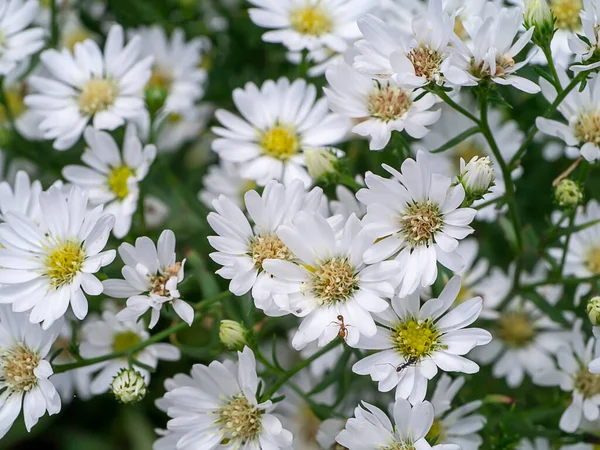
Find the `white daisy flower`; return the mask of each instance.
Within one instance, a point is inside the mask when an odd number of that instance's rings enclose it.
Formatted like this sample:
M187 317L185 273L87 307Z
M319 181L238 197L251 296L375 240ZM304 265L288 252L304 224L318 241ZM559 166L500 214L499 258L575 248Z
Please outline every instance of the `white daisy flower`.
M478 450L483 441L481 437L477 432L483 428L487 420L482 414L471 414L481 407L483 402L478 400L467 403L451 411L451 405L457 393L465 383L465 377L460 377L453 380L445 373L437 383L431 400L435 413L433 424L427 436L433 439L437 437L436 443L449 444L457 444L461 450Z
M283 294L287 296L289 311L303 319L291 343L298 351L317 338L319 346L323 346L335 339L342 329L347 329L344 338L349 345L355 345L361 335L374 336L376 329L371 313L380 313L389 307L387 300L394 294L394 286L391 281L399 269L399 262L386 261L371 265L364 264L363 255L372 241L370 235L364 231L360 220L353 215L346 221L341 230L337 231L327 220L318 214L301 212L294 218L293 223L280 226L277 232L278 237L295 256L297 261L268 259L263 262L264 269L274 276L274 282L266 286L276 294Z
M205 103L175 112L170 112L166 110L160 111L155 120L154 127L154 131L156 135L156 145L159 151L164 153L177 151L186 143L195 139L205 130L208 122L212 118L214 107Z
M81 330L82 338L80 346L80 353L83 358L89 359L127 350L136 346L149 339L150 335L143 322L121 322L113 311L105 310L100 318L90 318L83 325ZM163 343L153 343L135 353L133 360L133 368L143 376L147 386L150 382L150 372L143 367L137 365L136 362L156 369L159 360L170 361L177 361L181 356L178 348L174 345ZM98 395L108 391L115 376L124 368L130 368L130 358L123 356L96 364L90 367L93 373L90 388L91 394Z
M490 4L486 11L486 15L481 17L472 17L465 26L470 38L470 43L464 43L459 39L453 39L453 44L458 52L453 63L462 70L464 81L454 80L455 84L466 86L474 86L484 80L488 80L501 85L510 85L526 93L535 94L540 91L540 86L527 79L514 74L527 64L528 60L516 63L514 59L525 47L530 41L534 31L533 27L526 31L514 42L523 21L522 9L516 8L504 8L496 7Z
M60 29L59 44L59 48L65 48L72 52L74 51L75 44L84 42L86 39L98 40L98 36L93 33L83 25L77 12L68 9L58 16L58 21ZM56 0L57 6L60 9L60 4L63 0ZM50 28L50 21L48 21L48 28Z
M429 131L426 127L436 122L442 113L438 110L429 111L436 103L436 97L430 93L420 97L420 91L406 90L398 86L392 80L382 81L374 81L369 77L359 73L346 63L340 63L329 69L326 74L329 85L324 90L332 110L359 123L352 128L353 133L370 138L370 150L382 150L389 142L393 131L405 131L410 136L416 139L422 139Z
M139 192L139 183L145 178L156 155L156 147L152 145L143 146L135 131L135 126L130 124L126 128L122 152L112 136L106 132L87 127L83 135L87 146L82 156L82 162L87 165L68 165L63 168L63 175L66 180L80 187L88 193L91 206L105 205L105 212L115 215L115 224L112 232L116 238L122 238L131 230L132 218L138 206Z
M61 324L57 323L48 330L42 330L38 324L31 324L28 320L26 314L13 312L9 306L4 305L0 307L0 438L4 437L19 415L22 408L26 428L28 432L36 425L38 421L47 411L49 415L57 414L61 408L61 401L53 382L49 380L53 373L52 367L47 358L52 345L56 339L60 330Z
M334 419L326 419L321 423L317 432L316 439L321 448L321 449L332 450L342 450L336 440L337 435L344 429L346 422L345 420L333 418Z
M392 79L402 88L420 88L430 83L443 84L446 79L452 83L463 84L468 79L463 72L455 68L451 56L450 40L454 34L454 17L447 14L443 9L441 0L430 0L427 12L417 15L412 22L412 33L404 33L371 14L359 19L358 25L365 39L355 43L355 50L359 53L354 58L354 68L372 78L385 79Z
M246 192L256 188L256 183L251 180L245 180L240 173L241 169L240 164L228 161L220 160L218 164L210 166L206 174L203 179L203 188L198 195L199 200L206 206L212 210L214 200L215 201L222 195L226 197L239 208L245 208L244 201L244 196Z
M597 60L597 53L600 48L600 44L597 30L600 25L600 0L583 0L583 6L580 1L576 2L572 0L573 5L570 5L574 8L582 9L580 16L582 28L582 34L583 39L577 35L573 35L569 37L569 46L579 64L571 66L571 70L575 72L586 71L600 67L600 61Z
M30 311L29 318L32 323L43 322L44 330L65 314L70 305L75 316L81 321L88 313L88 303L84 291L89 295L100 295L103 290L102 284L94 274L114 260L116 251L112 250L103 251L115 220L113 215L103 213L101 205L88 212L88 195L76 186L63 193L59 187L54 186L40 195L39 199L42 215L42 224L38 224L31 218L10 210L4 217L5 223L0 226L0 243L4 246L0 250L0 302L12 304L15 311Z
M350 418L346 424L345 428L336 438L338 443L350 450L406 449L434 450L460 450L460 446L453 444L437 444L432 447L427 441L426 437L432 426L434 419L434 407L427 401L418 403L413 406L406 400L399 398L394 403L392 410L395 425L391 422L386 414L378 408L365 402L355 409L355 418Z
M533 441L525 439L521 440L519 444L516 448L518 450L552 450L553 447L548 439L542 438L537 438ZM579 443L575 444L563 445L557 449L560 450L595 450L595 444Z
M337 200L331 200L329 205L333 215L340 215L347 219L354 213L361 220L366 213L366 207L358 201L354 193L346 187L342 185L337 185L335 191ZM358 182L363 185L364 184L361 178Z
M9 182L3 180L0 184L0 219L4 220L7 214L12 211L16 212L33 220L37 223L41 220L42 214L39 202L39 197L42 191L42 184L37 180L31 181L27 172L20 170L16 174L13 188Z
M462 241L456 250L465 263L464 268L456 273L461 277L461 285L460 290L457 296L455 304L457 305L476 296L483 296L486 274L489 268L489 262L483 258L479 258L479 246L478 241L474 238L469 238ZM484 302L484 310L485 308L485 300Z
M597 421L600 417L600 370L592 372L592 368L600 369L600 342L593 338L589 339L586 344L584 336L579 328L582 323L579 323L569 340L568 344L561 347L557 352L558 369L553 366L541 370L534 375L533 380L535 384L542 386L560 386L563 391L572 392L571 403L562 415L559 424L560 429L566 432L572 433L576 431L584 418L589 421ZM589 365L596 358L598 363Z
M46 50L41 55L41 60L51 76L32 76L29 81L36 94L25 97L25 104L44 117L40 125L46 139L54 140L54 148L58 150L67 150L77 142L89 122L97 129L114 130L128 121L141 121L145 113L145 105L143 97L143 88L150 78L151 72L152 57L140 58L142 47L141 38L135 37L125 46L122 26L113 25L108 34L103 54L98 46L92 39L76 44L73 54L65 49L59 51L52 49Z
M286 302L282 302L273 297L267 287L271 276L263 265L266 259L294 260L295 256L293 252L278 236L278 231L282 224L289 222L301 211L320 211L324 198L321 188L314 188L308 193L301 181L297 180L286 186L274 181L267 184L261 197L254 189L245 194L245 205L252 222L251 224L239 207L223 195L213 202L214 212L209 213L208 222L219 236L208 236L209 243L218 251L209 255L216 263L223 266L216 273L226 279L230 279L229 290L237 296L244 295L251 290L255 305L269 315L281 315L289 313Z
M176 27L169 39L163 27L153 26L137 30L136 34L140 36L143 43L142 54L153 58L152 73L145 89L154 88L164 89L168 93L164 106L165 110L171 112L179 112L191 108L195 102L202 98L204 94L204 85L207 79L207 72L200 67L203 54L210 46L210 42L206 39L196 37L186 43L184 30Z
M236 89L233 93L233 100L244 119L222 109L216 111L216 117L224 127L214 127L213 132L221 137L213 141L212 148L224 160L243 163L240 171L243 178L255 180L261 187L274 178L288 185L293 179L301 179L307 186L313 183L305 167L303 151L307 148L328 147L341 141L346 135L350 127L350 121L327 110L327 98L322 98L315 103L317 89L312 85L308 85L301 78L290 84L289 79L281 78L276 82L268 80L259 89L254 83L247 83L244 89Z
M29 27L34 21L38 12L39 4L37 0L3 0L0 4L1 8L0 13L0 33L3 37L0 46L0 75L6 75L16 68L17 64L33 55L43 48L45 44L44 41L45 33L43 29L38 27Z
M365 179L367 187L357 193L357 199L367 206L367 213L364 220L375 242L364 255L365 262L372 263L384 260L392 256L403 265L398 277L400 282L399 296L403 297L415 291L419 286L426 287L434 283L437 277L437 262L455 271L460 270L465 263L456 251L459 241L474 231L469 226L477 211L470 208L460 208L465 196L464 188L460 184L451 187L452 179L437 173L431 173L427 153L419 151L415 160L409 158L404 161L400 172L386 165L384 169L393 175L393 179L386 179L368 172Z
M177 288L184 277L185 258L182 262L177 261L175 249L176 241L174 233L170 230L165 230L161 233L156 246L149 238L144 236L136 239L135 246L128 243L121 244L118 250L119 254L125 265L122 269L123 280L111 279L102 281L105 294L115 298L127 298L127 307L117 314L117 318L124 321L136 321L149 310L152 310L149 328L153 328L160 317L160 312L165 303L169 303L180 318L190 325L194 318L194 311L192 307L180 298L180 293Z
M251 8L248 12L252 21L258 26L274 30L263 33L263 41L274 43L281 43L294 53L304 49L316 50L324 47L335 52L342 53L347 49L348 43L356 39L360 36L356 23L357 19L376 6L377 0L248 0L257 8Z
M383 313L379 313L377 331L374 337L362 336L357 346L359 348L379 351L354 364L352 370L359 375L370 375L373 380L379 382L378 388L382 392L388 392L396 387L396 398L407 398L413 405L425 399L428 380L433 378L438 372L438 367L444 371L462 372L471 374L479 371L479 366L463 356L475 347L488 344L492 338L488 331L478 328L463 329L478 319L482 309L482 299L478 297L467 300L450 310L457 298L461 284L461 277L455 276L448 283L438 298L428 300L421 307L418 292L404 298L397 297L392 298L392 308Z
M598 104L600 100L600 75L594 74L581 92L577 89L573 89L560 104L557 109L566 120L567 124L560 121L538 117L535 123L541 132L559 139L565 142L567 146L566 153L569 157L583 156L587 161L594 161L600 158L600 108ZM556 89L546 80L540 79L540 84L544 96L551 104L557 98ZM564 71L558 71L562 87L566 87L571 81Z
M220 449L225 450L237 450L242 449L265 450L291 449L292 435L272 413L276 406L269 400L259 403L257 390L259 382L256 371L256 362L253 352L246 346L242 352L238 352L239 363L228 361L222 363L215 360L207 366L199 364L194 365L190 375L179 374L165 382L166 394L156 402L158 408L167 413L171 419L167 424L167 431L163 432L164 436L158 439L153 446L153 450L185 450L192 446L206 450ZM203 405L200 410L197 405Z

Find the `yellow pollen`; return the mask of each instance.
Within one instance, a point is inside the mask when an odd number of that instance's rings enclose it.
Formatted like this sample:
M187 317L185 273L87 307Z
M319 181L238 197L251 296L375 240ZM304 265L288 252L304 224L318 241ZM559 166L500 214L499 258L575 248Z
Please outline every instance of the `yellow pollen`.
M294 30L301 34L313 36L321 36L332 31L333 23L331 19L324 10L317 5L311 6L306 6L292 11L291 18L291 25Z
M128 179L134 175L131 169L125 166L121 166L113 169L108 178L108 184L112 192L120 199L124 199L129 193Z
M595 274L600 274L600 247L591 247L586 254L586 261L585 259L586 266L590 273Z
M48 251L45 261L46 273L52 286L57 289L66 284L70 283L73 279L80 271L84 263L86 256L85 252L79 242L67 240L58 244Z
M587 367L582 367L579 372L575 375L574 386L574 390L582 394L585 399L590 398L600 394L600 374L594 374L590 373Z
M166 284L171 277L177 277L182 266L181 262L177 262L165 269L165 274L156 276L151 279L152 288L152 292L157 295L165 297L170 295L166 288Z
M275 235L263 235L254 237L250 245L250 253L256 267L262 269L263 260L270 259L289 260L293 259L293 254L281 240Z
M358 276L354 274L354 270L347 258L334 257L322 263L319 267L314 270L312 277L312 289L320 305L333 305L339 302L345 302L353 295L354 291L358 288L359 282Z
M393 336L393 341L398 352L406 359L413 358L422 359L441 347L439 341L440 334L436 329L433 323L429 320L423 321L419 321L415 319L397 324Z
M585 113L581 114L575 125L575 136L581 141L587 143L592 143L596 145L600 145L600 111L594 111L596 112Z
M133 331L125 331L115 335L113 338L113 352L122 352L127 350L137 345L141 342L141 337Z
M411 103L406 91L400 88L388 85L388 86L377 87L377 91L370 95L368 101L368 107L371 117L387 122L400 118L410 109Z
M172 83L172 75L168 71L155 66L152 69L151 76L145 88L160 88L169 91Z
M76 28L62 38L62 46L72 52L74 51L75 44L84 42L86 40L91 38L91 34L87 30L83 28Z
M221 425L225 435L226 442L237 441L244 443L254 440L259 434L262 427L261 418L263 412L249 402L242 393L235 397L220 411L218 421Z
M535 335L535 330L532 325L531 320L525 313L512 311L514 312L505 312L498 320L498 337L508 346L514 348L521 348L526 346L531 343Z
M87 82L87 83L79 96L79 106L81 111L85 114L92 115L98 112L106 110L111 107L118 96L118 88L115 82L111 80L99 78L101 79L93 79Z
M260 146L261 144L263 154L280 160L285 161L297 154L300 146L299 141L294 128L277 125L264 133L260 139Z
M573 30L577 30L581 27L580 12L583 8L582 0L551 0L551 8L556 18L556 27L560 29Z
M427 200L414 203L408 206L406 212L399 220L404 237L408 242L411 247L422 245L427 245L431 244L436 233L440 231L443 227L442 215L437 205L434 205L431 201Z
M442 424L439 420L435 419L429 431L426 436L427 440L432 441L437 438L436 443L442 443L445 439L445 432L444 428Z
M17 344L14 348L4 348L0 350L0 380L9 390L17 392L25 392L29 391L37 386L38 380L34 372L41 360L40 355L21 344Z
M407 57L413 65L416 77L425 77L428 82L433 81L437 79L440 73L440 68L442 60L442 56L439 52L425 45L421 45L418 47L414 48L406 55Z

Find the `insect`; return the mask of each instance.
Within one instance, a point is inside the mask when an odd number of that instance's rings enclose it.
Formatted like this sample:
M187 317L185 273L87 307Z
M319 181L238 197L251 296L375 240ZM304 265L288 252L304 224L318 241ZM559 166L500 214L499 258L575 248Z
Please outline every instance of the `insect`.
M338 334L339 337L345 340L346 340L348 333L348 329L346 328L350 325L346 326L345 324L343 315L338 315L337 318L338 322L333 321L330 323L334 323L340 327Z
M414 356L411 356L406 362L396 367L396 372L400 372L406 368L415 364L418 360L418 358Z

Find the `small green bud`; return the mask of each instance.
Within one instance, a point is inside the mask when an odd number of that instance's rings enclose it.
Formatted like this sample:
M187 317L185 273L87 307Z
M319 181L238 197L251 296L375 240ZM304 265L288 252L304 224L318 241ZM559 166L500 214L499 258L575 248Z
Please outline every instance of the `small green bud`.
M121 369L119 373L114 377L110 387L112 392L117 400L123 403L132 403L137 402L143 399L147 392L147 387L143 376L135 370L131 369Z
M525 0L524 23L526 30L535 27L532 39L537 45L542 46L550 45L555 29L555 17L547 0Z
M559 182L555 189L555 200L558 205L563 208L573 208L583 202L583 193L580 186L577 182L565 178Z
M145 99L147 107L151 115L154 116L163 106L168 96L168 91L165 87L148 86L145 90Z
M596 326L600 325L600 297L597 296L590 299L588 302L586 310L589 318L592 324Z
M305 159L308 171L311 177L316 180L330 174L338 172L336 166L338 162L338 157L334 154L332 150L325 148L312 148L304 151Z
M242 324L232 320L222 320L220 325L219 336L222 343L232 350L241 350L248 345L247 336L248 332Z
M495 174L490 157L480 157L474 156L467 164L461 157L460 164L460 173L458 177L458 181L463 187L465 191L465 200L463 206L470 206L474 201L482 199L485 194L489 192L490 188L494 185L495 179Z

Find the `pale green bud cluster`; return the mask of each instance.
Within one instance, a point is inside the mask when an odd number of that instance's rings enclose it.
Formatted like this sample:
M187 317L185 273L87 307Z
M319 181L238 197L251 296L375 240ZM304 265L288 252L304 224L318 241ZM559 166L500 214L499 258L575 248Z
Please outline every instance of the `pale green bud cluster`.
M583 193L578 183L569 179L562 179L555 189L555 198L558 205L563 208L572 208L582 203L583 199Z
M249 344L248 343L247 338L248 332L242 324L232 320L222 320L220 326L219 333L219 337L222 343L230 349L233 350L240 350Z
M110 387L117 400L123 403L132 403L137 402L143 399L147 392L147 387L143 376L137 371L133 369L121 369L121 371L114 377Z

